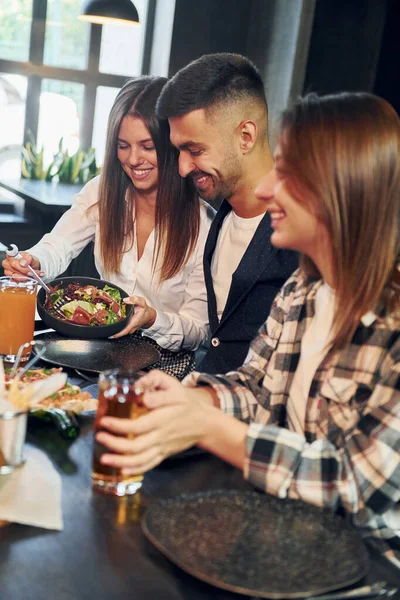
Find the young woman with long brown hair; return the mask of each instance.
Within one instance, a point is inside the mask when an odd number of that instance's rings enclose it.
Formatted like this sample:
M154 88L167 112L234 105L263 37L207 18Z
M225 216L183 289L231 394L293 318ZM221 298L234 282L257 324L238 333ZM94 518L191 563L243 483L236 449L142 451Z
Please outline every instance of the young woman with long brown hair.
M103 455L103 463L122 467L126 473L142 472L155 466L162 458L196 443L238 467L254 485L281 498L290 497L336 511L344 510L365 535L400 567L400 207L400 119L392 107L383 99L364 93L346 93L323 97L309 95L284 112L274 167L257 188L256 195L266 202L273 226L272 244L302 252L302 264L277 295L269 318L252 343L248 357L240 370L224 375L193 374L185 381L186 387L155 370L146 377L159 389L144 398L152 412L134 422L104 418L100 424L111 433L99 433L97 438L111 450L120 454ZM119 436L131 433L131 440Z
M89 182L76 197L72 207L63 216L50 233L45 235L39 243L22 254L22 262L8 258L3 263L5 274L27 273L27 263L43 273L48 280L60 275L89 242L94 239L95 264L100 276L122 287L129 295L129 302L135 305L134 314L126 328L117 337L142 329L143 333L157 342L162 349L162 366L167 371L180 377L186 374L193 364L193 351L207 339L207 303L202 264L203 249L210 222L210 212L204 203L200 202L192 182L178 176L178 154L170 143L168 121L158 119L155 112L157 99L167 80L161 77L142 76L127 82L119 92L111 110L108 124L105 159L100 176Z

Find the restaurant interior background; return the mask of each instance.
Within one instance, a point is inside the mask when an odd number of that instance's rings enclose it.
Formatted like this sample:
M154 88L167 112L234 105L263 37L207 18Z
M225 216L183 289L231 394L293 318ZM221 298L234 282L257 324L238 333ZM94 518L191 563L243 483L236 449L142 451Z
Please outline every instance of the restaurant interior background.
M279 113L291 99L307 91L326 93L342 90L360 90L371 91L387 98L400 113L399 59L400 55L400 3L396 0L239 0L134 0L141 21L138 26L94 25L77 20L82 0L0 0L0 181L12 177L19 178L21 148L29 139L29 130L39 147L43 146L46 159L56 151L61 137L70 154L81 148L94 147L98 166L102 162L108 113L118 90L128 78L143 73L171 76L185 64L205 53L225 51L241 53L253 60L262 73L269 102L271 131ZM16 243L22 248L29 247L43 235L43 222L36 218L35 210L27 210L24 200L0 187L0 241L4 244Z

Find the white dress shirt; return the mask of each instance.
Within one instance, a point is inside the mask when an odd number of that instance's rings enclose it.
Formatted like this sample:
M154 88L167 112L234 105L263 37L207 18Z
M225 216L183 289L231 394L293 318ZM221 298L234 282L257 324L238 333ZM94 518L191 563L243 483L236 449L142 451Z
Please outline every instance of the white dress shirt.
M153 277L152 261L155 250L153 230L146 243L142 256L138 261L136 242L122 257L120 273L105 273L99 250L99 229L98 212L96 208L88 212L88 207L96 203L98 198L99 176L86 184L82 190L75 196L72 206L61 218L50 233L46 234L37 244L26 251L38 258L46 280L52 280L65 271L70 263L90 241L94 240L94 255L96 267L101 277L119 286L129 294L143 297L157 312L156 320L153 326L144 330L143 334L152 338L162 347L174 351L183 349L194 350L207 339L208 327L207 297L203 271L203 256L204 246L213 215L212 210L200 199L201 222L198 241L194 250L183 269L168 281L159 282L156 271Z

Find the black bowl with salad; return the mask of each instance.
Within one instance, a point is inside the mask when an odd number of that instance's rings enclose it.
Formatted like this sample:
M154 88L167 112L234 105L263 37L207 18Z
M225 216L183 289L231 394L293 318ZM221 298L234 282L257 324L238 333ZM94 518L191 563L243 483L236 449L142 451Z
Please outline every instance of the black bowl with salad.
M107 281L88 277L70 276L57 278L47 283L52 291L49 296L42 287L37 294L37 310L40 317L47 326L68 337L92 339L107 338L119 332L126 326L133 311L133 306L125 304L122 300L129 295L123 289ZM56 312L54 305L60 298L63 302Z

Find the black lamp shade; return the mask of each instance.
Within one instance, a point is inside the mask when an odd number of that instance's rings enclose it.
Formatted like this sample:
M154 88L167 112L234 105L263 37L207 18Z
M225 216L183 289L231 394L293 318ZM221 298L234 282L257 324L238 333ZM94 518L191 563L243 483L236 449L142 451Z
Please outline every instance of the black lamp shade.
M83 4L81 14L78 19L98 24L114 23L129 24L139 24L139 17L138 12L131 0L86 0Z

